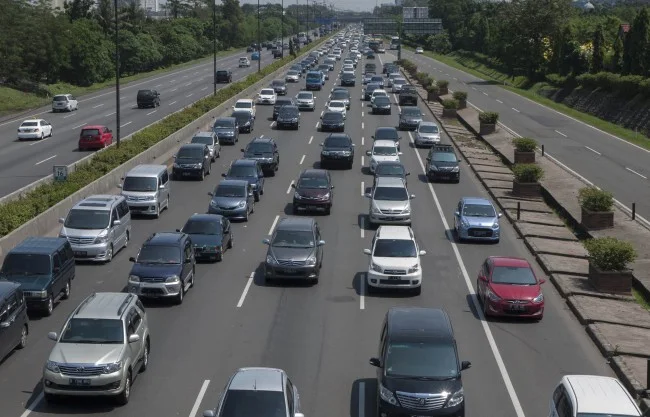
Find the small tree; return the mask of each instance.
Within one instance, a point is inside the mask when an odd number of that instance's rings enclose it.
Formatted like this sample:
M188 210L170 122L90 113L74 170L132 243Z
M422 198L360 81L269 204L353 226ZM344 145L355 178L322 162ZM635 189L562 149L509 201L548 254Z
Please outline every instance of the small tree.
M614 203L613 194L595 187L591 186L580 189L578 198L581 206L585 209L594 212L608 212L612 210Z
M520 183L536 183L540 181L543 177L543 169L539 165L533 164L515 164L512 169L516 181Z
M583 244L589 254L591 262L601 271L624 271L629 269L629 264L636 260L637 254L633 246L628 242L622 241L613 237L603 237L584 241Z
M463 91L455 91L453 94L453 98L459 101L461 101L466 100L468 96L467 92Z
M459 106L459 104L457 100L455 99L446 99L442 101L442 105L444 109L453 110L457 110Z
M480 123L485 124L494 124L498 123L499 113L495 112L481 112L479 115L479 119Z
M538 144L534 139L530 138L523 137L521 138L516 138L512 141L517 151L522 152L534 152L537 148Z

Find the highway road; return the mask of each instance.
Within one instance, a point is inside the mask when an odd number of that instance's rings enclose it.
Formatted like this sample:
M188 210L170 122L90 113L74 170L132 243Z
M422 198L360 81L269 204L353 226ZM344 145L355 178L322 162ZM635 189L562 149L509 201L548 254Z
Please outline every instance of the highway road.
M376 127L397 125L398 105L390 116L370 115L367 103L360 100L360 85L352 89L352 105L346 127L357 147L353 170L333 170L335 205L330 216L316 216L326 242L323 271L318 286L266 285L259 271L267 250L261 241L271 233L279 218L291 212L292 184L302 169L319 166L320 144L327 135L318 131L319 116L337 77L333 76L317 97L316 112L303 112L299 131L276 131L271 120L272 108L259 106L256 134L277 139L282 163L276 176L267 179L264 193L248 223L234 224L234 247L220 264L198 264L196 282L180 307L156 303L148 305L152 343L149 369L135 380L129 405L117 408L108 400L75 399L56 406L43 403L40 386L41 368L54 344L46 338L47 331L59 331L69 313L92 291L120 291L125 287L131 266L128 260L151 233L179 229L191 214L207 210L209 192L252 135L242 134L239 146L224 148L212 174L203 181L173 182L172 187L176 203L157 220L134 220L131 244L108 265L79 265L71 297L57 306L52 317L32 321L28 346L7 358L0 366L0 401L3 417L32 417L88 415L118 417L149 416L172 417L196 417L202 410L216 406L220 392L235 369L246 366L283 367L300 390L304 414L308 417L375 417L376 373L367 360L376 354L381 323L388 308L395 306L443 307L449 312L457 337L461 360L472 360L473 367L463 374L468 417L546 417L552 388L565 373L612 375L611 370L551 284L545 284L546 312L542 322L483 321L474 313L472 302L477 271L484 258L491 255L520 256L535 262L506 221L502 221L502 236L499 245L457 244L449 240L454 208L461 196L488 196L465 163L461 166L461 184L429 184L424 180L422 164L426 151L410 147L411 134L403 132L402 161L410 171L409 189L416 197L412 202L413 228L422 248L429 252L422 259L424 283L421 296L380 294L368 296L363 282L369 259L361 251L369 246L374 232L364 225L369 202L361 195L373 179L361 168L368 162L364 155ZM293 96L304 86L297 84L288 89Z
M22 116L0 122L0 136L5 144L0 150L0 196L6 195L52 173L52 165L68 165L88 155L94 151L79 151L77 146L81 126L88 124L103 124L115 131L116 121L115 88L109 88L87 96L79 97L79 110L68 113L51 113L51 106L35 110L29 117ZM213 62L211 61L121 85L121 136L124 137L169 115L213 93ZM40 141L18 141L16 135L17 128L26 118L42 118L53 124L54 136ZM241 79L257 71L257 64L254 60L250 68L238 68L238 57L251 55L241 51L217 60L217 69L225 69L233 71L233 82ZM136 94L139 89L156 89L161 95L161 104L159 108L138 109L136 105ZM262 66L270 65L274 61L270 51L262 50ZM222 88L228 84L218 84L218 88Z
M468 91L468 102L484 111L495 111L500 113L500 121L514 133L522 136L535 138L540 144L545 146L545 151L557 160L594 184L613 193L615 198L628 207L635 201L637 213L650 220L650 151L605 132L585 123L502 88L498 85L464 72L428 57L404 50L402 56L417 63L419 70L429 73L435 78L448 80L450 90ZM395 59L393 55L387 54L387 59Z

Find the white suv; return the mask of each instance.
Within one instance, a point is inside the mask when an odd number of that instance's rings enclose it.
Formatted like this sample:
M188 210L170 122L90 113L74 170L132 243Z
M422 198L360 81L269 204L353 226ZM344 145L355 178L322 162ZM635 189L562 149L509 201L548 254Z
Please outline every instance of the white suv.
M373 239L371 249L364 249L364 253L371 256L367 276L367 287L369 292L377 288L388 288L413 289L418 296L421 292L422 276L420 256L426 255L426 251L419 249L412 230L410 226L380 226L377 230Z
M399 157L402 153L398 151L397 143L392 140L375 140L373 144L372 150L366 151L366 155L370 157L369 166L370 172L374 174L376 168L379 162L386 162L384 161L397 162L401 161Z

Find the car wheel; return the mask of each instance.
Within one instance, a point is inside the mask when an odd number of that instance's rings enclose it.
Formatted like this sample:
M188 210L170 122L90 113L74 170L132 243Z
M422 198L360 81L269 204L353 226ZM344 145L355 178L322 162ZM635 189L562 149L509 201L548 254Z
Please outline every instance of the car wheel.
M131 374L129 373L126 378L123 391L116 397L116 402L120 405L124 405L128 404L130 398L131 382Z
M161 208L160 210L160 204L158 204L156 210L155 215L154 213L154 218L156 218L156 219L160 217Z
M105 263L109 263L112 261L114 250L113 245L111 244L108 249L106 256L106 258Z
M53 129L51 128L50 130L49 137L53 137Z
M44 134L42 133L41 132L40 140L43 140L44 138Z
M68 299L70 298L71 290L71 283L72 282L68 281L63 291L62 296L63 299Z
M18 345L17 344L16 349L21 349L25 348L27 344L28 334L28 328L26 324L22 326L21 333L21 334Z
M175 303L178 305L182 304L184 299L185 287L184 281L183 283L181 280L180 289L178 295L176 296Z
M233 247L233 243L232 230L231 233L229 241L227 247L227 249L232 249Z
M141 366L139 371L142 373L143 372L147 370L149 359L149 343L150 342L146 341L142 358Z
M248 222L250 213L252 213L252 210L248 210L248 208L245 213L244 219L242 219L246 222Z
M205 169L202 169L200 176L200 180L203 181L205 177L206 173L205 174Z
M195 269L193 269L191 278L190 283L190 288L193 288L194 287L195 273Z
M53 306L54 300L52 294L50 294L47 301L47 304L44 311L44 315L47 316L51 316L51 315L53 311Z

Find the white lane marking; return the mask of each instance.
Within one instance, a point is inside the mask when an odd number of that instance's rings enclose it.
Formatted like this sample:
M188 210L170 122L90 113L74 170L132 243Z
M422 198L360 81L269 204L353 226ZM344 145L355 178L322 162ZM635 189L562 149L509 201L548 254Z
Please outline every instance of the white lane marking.
M186 98L188 98L192 96L194 94L192 93L188 94L190 95L186 95Z
M471 88L476 91L477 89L474 87Z
M203 91L204 91L208 89L208 87L204 87L204 88L200 90Z
M361 129L363 130L365 127L364 122L361 122Z
M364 117L365 112L362 111L361 114L362 117Z
M85 123L83 123L79 125L73 127L72 129L76 129L84 126L85 125L87 124Z
M365 237L365 222L364 217L361 217L360 224L360 236L363 240Z
M367 282L367 273L364 273L360 275L361 279L359 283L359 292L360 310L365 310L365 297ZM363 401L361 401L360 404L360 409L364 408L365 404L362 406ZM362 415L364 414L359 414L360 417L364 416ZM361 390L361 385L360 388ZM364 396L365 398L365 393Z
M360 189L361 193L361 196L365 196L365 185L364 181L361 181Z
M457 77L453 77L453 79L457 81L459 79Z
M97 105L92 107L93 109L101 107L105 105L105 103L101 103L103 104L99 104Z
M246 285L238 302L237 307L237 308L241 308L245 300L247 294L253 282L255 273L253 272L252 272L249 277L247 281Z
M151 115L157 112L157 110L154 110L152 111L146 114L148 115L146 116Z
M496 99L497 102L501 104L503 104L503 101L502 101L498 99Z
M43 160L36 163L35 164L35 165L39 165L52 159L56 157L58 155L55 155L51 156Z
M20 417L28 417L43 400L44 396L43 392L41 392L36 398L36 399L29 404L21 415Z
M601 155L601 153L590 147L586 146L585 147L585 148L594 153L598 155Z
M124 127L132 123L132 121L130 121L126 123L121 125L120 128Z
M190 86L192 85L192 82L188 82L190 83L185 84L186 88L188 86Z
M275 227L276 226L279 219L279 215L276 215L272 224L268 232L269 237L271 235L272 235L273 232ZM292 182L293 184L293 181Z
M481 92L486 96L488 96L488 93L484 92Z
M295 183L293 179L290 183L290 184L286 192L286 194L289 194L291 192L292 186ZM275 226L275 223L274 224Z
M517 109L513 107L512 106L512 110L513 110L518 113L519 113L521 112Z
M648 178L645 176L627 167L625 167L626 170L642 178L647 180Z
M176 79L174 79L169 82L172 83L176 82Z
M313 140L314 136L311 136L308 142L308 144L311 144Z
M119 101L124 100L128 97L121 97L120 99L121 100Z
M105 117L109 117L117 113L115 112L110 113L103 116Z
M170 103L169 102L169 106L175 105L174 104L178 101L174 101Z
M268 126L272 128L276 125L276 122L274 121Z
M321 118L324 114L324 111L321 111L320 117L321 115Z
M185 75L181 78L189 78L187 77L189 76Z
M301 159L299 163L301 165L302 165L305 159L306 155L302 155Z
M361 142L361 146L364 146L364 143L365 139L362 135Z
M365 166L365 161L364 163L365 159L363 155L361 157L361 165L362 167Z
M320 122L317 122L315 126L316 129L318 129Z
M567 137L567 135L557 130L554 131L564 137Z
M47 138L41 140L35 141L31 141L33 142L29 144L29 146L33 146L36 145L41 144L46 141L47 141L52 138L51 137L47 137Z
M178 88L177 88L170 90L170 92L174 92L178 90Z
M198 412L198 410L200 406L204 396L210 383L210 380L205 380L203 383L199 392L196 399L190 412L189 417L195 417Z
M69 118L70 117L74 116L78 113L74 112L76 113L72 113L63 117L65 119Z
M511 401L516 413L517 417L526 417L500 352L488 323L485 318L481 307L476 296L476 293L457 245L450 230L451 230L438 197L431 183L427 183L428 187L433 199L440 218L446 231L446 235L451 246L471 297L472 302L474 309L478 316L503 380ZM414 148L422 172L426 172L425 166L418 151ZM410 141L414 144L413 134L409 132Z
M163 84L158 84L154 87L161 87L162 85Z

